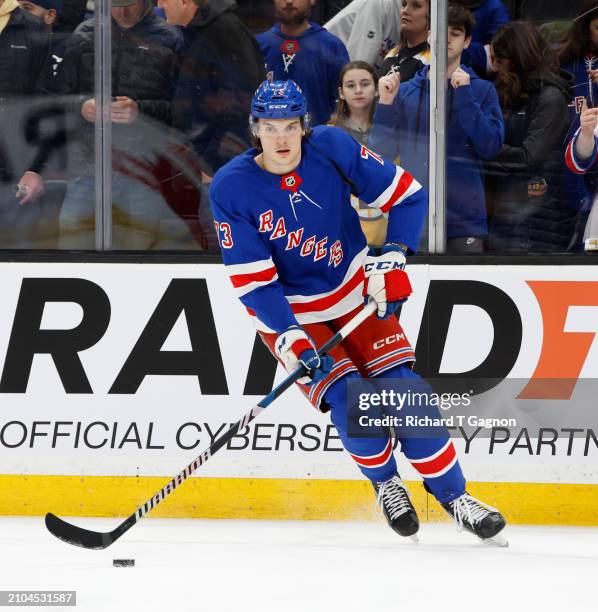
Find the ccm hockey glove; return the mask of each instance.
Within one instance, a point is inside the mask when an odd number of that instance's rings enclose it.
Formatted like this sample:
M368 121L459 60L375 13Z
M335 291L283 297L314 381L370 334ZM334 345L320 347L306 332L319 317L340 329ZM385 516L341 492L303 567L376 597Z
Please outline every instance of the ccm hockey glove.
M389 317L409 296L413 292L408 276L404 270L406 259L404 251L395 245L387 245L383 250L383 254L379 256L368 256L364 264L365 280L363 295L372 299L377 303L377 318L382 319Z
M275 344L275 351L288 373L293 372L299 365L303 365L307 371L307 375L298 379L299 383L307 385L315 384L324 379L331 370L334 362L333 358L325 354L318 356L315 346L307 334L299 326L292 326L277 337Z

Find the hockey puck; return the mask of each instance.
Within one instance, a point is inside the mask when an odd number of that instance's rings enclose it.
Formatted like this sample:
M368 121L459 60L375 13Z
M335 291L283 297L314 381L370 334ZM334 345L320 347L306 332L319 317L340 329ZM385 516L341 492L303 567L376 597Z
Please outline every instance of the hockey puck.
M113 559L113 566L116 567L131 567L135 566L135 560L133 559Z

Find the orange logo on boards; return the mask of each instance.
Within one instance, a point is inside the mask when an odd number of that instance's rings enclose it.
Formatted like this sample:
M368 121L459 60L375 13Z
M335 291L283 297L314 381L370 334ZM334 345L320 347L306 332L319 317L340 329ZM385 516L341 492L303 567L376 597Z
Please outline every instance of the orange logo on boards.
M543 322L543 343L539 360L531 379L519 395L518 399L543 399L566 400L571 399L575 386L586 360L595 337L596 332L569 332L564 330L570 306L598 306L598 282L586 281L527 281L540 306Z

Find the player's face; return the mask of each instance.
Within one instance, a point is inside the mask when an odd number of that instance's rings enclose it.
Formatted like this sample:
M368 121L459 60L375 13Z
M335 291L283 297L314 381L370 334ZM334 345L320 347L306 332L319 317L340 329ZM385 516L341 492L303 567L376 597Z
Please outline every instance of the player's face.
M464 50L470 45L471 37L466 37L464 30L457 28L449 27L448 32L448 60L449 64L461 56Z
M299 117L291 119L260 119L258 123L258 136L262 145L264 166L267 170L276 174L285 174L295 169L301 160L301 147L303 131Z
M139 1L131 5L123 7L113 7L111 10L112 17L121 28L126 29L130 28L137 24L146 10L146 0L139 0Z
M591 43L594 49L598 49L598 19L595 19L590 22L589 29Z
M339 88L339 96L344 100L351 111L366 108L370 108L376 96L376 89L373 76L367 70L361 69L351 69L346 72L343 78L342 87Z
M311 7L315 4L315 0L274 0L276 15L277 20L286 25L296 25L301 24L308 20L310 15Z
M402 0L401 11L400 15L401 31L405 34L422 34L428 32L428 4L427 0Z

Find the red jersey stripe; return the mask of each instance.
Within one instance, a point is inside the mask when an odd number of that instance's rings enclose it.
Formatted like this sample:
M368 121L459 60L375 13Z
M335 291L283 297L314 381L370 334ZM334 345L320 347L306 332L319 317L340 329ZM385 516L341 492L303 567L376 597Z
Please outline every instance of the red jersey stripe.
M335 305L354 290L364 279L364 272L361 266L356 272L353 277L335 291L327 296L309 302L291 303L291 309L294 314L298 314L315 311L323 311Z
M258 272L242 274L232 275L230 277L231 282L236 289L247 285L253 282L270 281L273 279L277 272L275 266Z
M389 459L392 452L392 444L390 439L387 445L383 452L377 456L369 457L362 457L355 455L351 454L352 458L360 465L364 467L378 467L385 464Z
M424 459L422 460L410 460L413 466L418 472L424 476L435 474L441 471L449 465L456 458L456 451L451 440L444 451L434 458L429 460Z
M569 143L566 149L566 154L565 156L566 164L569 170L576 174L584 174L584 170L579 167L576 163L573 154L573 148L575 140L573 137Z
M405 194L413 182L413 178L408 172L404 172L399 181L395 190L392 195L386 203L380 207L380 210L385 213L388 213L390 209L394 204L398 200Z

